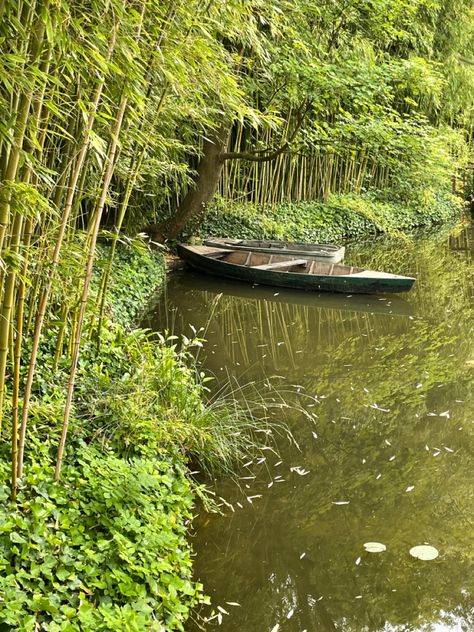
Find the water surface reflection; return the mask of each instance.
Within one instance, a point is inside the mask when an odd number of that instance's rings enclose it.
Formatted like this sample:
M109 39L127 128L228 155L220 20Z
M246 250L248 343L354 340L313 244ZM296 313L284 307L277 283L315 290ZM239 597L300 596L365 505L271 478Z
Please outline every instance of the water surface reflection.
M347 261L418 277L415 287L406 299L312 295L243 286L183 272L171 277L165 298L154 317L154 325L189 333L189 325L206 328L206 367L218 376L230 374L242 382L278 375L284 387L292 390L309 413L289 420L299 449L282 439L279 457L269 452L265 461L244 467L239 487L228 481L217 482L218 491L233 506L221 516L201 514L195 524L196 573L216 603L229 612L221 626L227 632L327 632L472 632L474 628L474 473L473 469L474 409L472 386L474 373L472 232L470 226L462 232L420 238L406 245L383 239L369 247L347 248ZM423 563L408 556L409 548L425 542L440 550L439 559ZM366 554L363 543L376 540L387 545L386 553Z

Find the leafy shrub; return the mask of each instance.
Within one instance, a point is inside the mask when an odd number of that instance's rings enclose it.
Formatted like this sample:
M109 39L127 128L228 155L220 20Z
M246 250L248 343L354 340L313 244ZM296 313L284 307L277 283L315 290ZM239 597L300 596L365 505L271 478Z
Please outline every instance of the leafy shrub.
M8 505L7 472L3 459L0 475L0 622L17 630L84 631L121 630L126 631L159 630L181 630L191 607L204 600L202 587L191 580L191 552L186 537L186 526L192 515L193 498L184 468L178 461L134 458L126 460L110 452L105 454L85 445L78 449L76 464L65 466L61 483L53 483L53 469L48 463L44 448L38 447L35 462L28 465L26 482L27 488L20 492L17 508Z
M163 256L158 252L149 249L146 244L138 240L134 240L127 244L120 244L116 250L107 293L108 312L113 321L128 327L137 317L151 294L164 279L165 271ZM109 252L108 248L102 245L98 249L98 255L94 283L98 286L101 270L106 263Z
M231 203L223 199L217 199L209 208L198 224L192 225L188 228L188 233L192 234L236 237L243 238L267 238L315 242L333 241L346 237L354 237L381 232L395 233L399 231L408 231L420 226L427 226L451 220L461 212L462 203L457 197L443 193L434 194L430 190L426 190L417 202L404 203L400 201L384 200L382 195L373 193L360 196L351 194L331 195L327 202L306 202L259 206L255 205Z

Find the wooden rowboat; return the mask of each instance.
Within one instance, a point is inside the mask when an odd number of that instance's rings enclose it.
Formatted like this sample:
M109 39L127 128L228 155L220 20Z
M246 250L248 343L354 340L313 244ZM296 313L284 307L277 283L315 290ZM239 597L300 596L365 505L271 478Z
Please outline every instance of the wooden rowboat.
M330 263L339 263L344 259L345 247L333 244L324 244L294 243L282 241L268 240L252 240L221 238L212 238L210 237L204 240L204 245L211 247L225 249L251 251L255 253L282 254L288 254L304 257L308 259L324 261Z
M258 252L230 250L205 246L194 246L178 245L178 254L195 269L208 274L259 284L308 290L352 294L396 293L409 291L415 282L414 278L363 269L347 265L325 263L309 259L298 258L288 255L272 255Z

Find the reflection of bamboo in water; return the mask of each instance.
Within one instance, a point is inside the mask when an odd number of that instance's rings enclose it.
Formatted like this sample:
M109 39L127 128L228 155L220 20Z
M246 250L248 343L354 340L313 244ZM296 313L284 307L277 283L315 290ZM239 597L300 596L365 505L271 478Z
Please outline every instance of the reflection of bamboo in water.
M306 348L308 344L308 332L313 333L312 337L322 348L338 344L342 337L351 336L364 336L369 343L373 336L373 331L377 330L377 336L384 332L386 322L388 330L393 331L393 321L385 318L377 323L375 315L368 313L350 312L324 308L316 308L275 302L247 300L239 297L224 296L215 317L223 334L221 340L229 355L235 363L239 356L246 365L250 363L258 344L262 343L267 345L266 352L276 365L279 358L290 362L292 367L296 367L296 352ZM202 292L204 301L211 300L212 292ZM245 329L252 325L250 332Z

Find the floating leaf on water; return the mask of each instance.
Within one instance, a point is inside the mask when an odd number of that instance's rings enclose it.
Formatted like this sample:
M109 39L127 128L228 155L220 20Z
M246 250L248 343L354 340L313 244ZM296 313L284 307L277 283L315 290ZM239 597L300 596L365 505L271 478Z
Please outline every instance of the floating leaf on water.
M349 501L333 501L332 504L340 506L343 505L347 505L351 502Z
M367 552L376 553L382 552L386 551L387 546L382 543L376 542L366 542L368 543L364 543L364 547Z
M405 491L408 492L409 492L413 491L415 487L413 486L408 486Z
M435 547L428 545L418 545L411 548L409 552L411 556L424 561L430 561L436 559L439 555L439 551Z

